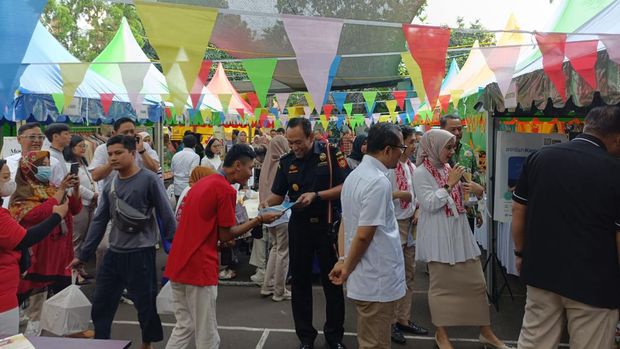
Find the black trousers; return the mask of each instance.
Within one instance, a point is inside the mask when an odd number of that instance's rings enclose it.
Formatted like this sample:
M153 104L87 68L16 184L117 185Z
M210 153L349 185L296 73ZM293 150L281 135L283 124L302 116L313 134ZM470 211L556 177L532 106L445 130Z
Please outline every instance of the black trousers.
M326 301L326 321L323 329L327 343L334 343L341 342L344 334L344 299L342 287L332 284L329 280L328 276L337 260L334 243L328 234L329 226L323 223L312 223L307 219L296 217L294 213L289 222L289 246L290 266L292 278L292 309L296 332L298 337L302 343L313 344L318 332L312 325L313 312L312 291L312 268L314 256L318 257L321 280Z
M127 288L138 314L138 318L141 329L143 342L158 342L163 340L163 330L156 306L157 286L156 271L155 248L147 248L135 252L125 253L120 253L109 250L106 253L97 275L95 292L92 306L91 315L95 330L95 339L111 339L111 327L120 299L123 289Z

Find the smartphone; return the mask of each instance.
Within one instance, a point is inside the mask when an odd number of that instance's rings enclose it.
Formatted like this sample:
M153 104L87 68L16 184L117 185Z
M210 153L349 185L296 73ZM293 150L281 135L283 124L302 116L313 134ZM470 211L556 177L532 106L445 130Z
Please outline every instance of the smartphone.
M79 169L79 163L71 163L70 172L71 175L78 175Z
M141 139L142 138L138 135L136 135L135 138L136 143L140 143Z

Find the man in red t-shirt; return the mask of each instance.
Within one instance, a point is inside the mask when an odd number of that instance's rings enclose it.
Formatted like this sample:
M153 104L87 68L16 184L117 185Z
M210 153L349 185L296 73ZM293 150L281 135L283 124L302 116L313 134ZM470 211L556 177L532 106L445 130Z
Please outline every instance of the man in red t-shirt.
M205 349L219 348L220 338L217 330L216 315L216 305L219 264L217 250L218 240L224 242L231 240L264 223L271 223L279 217L281 213L264 213L240 225L236 225L235 207L237 193L231 184L237 183L244 185L252 175L253 161L256 155L248 144L236 144L227 152L221 173L203 178L191 187L184 200L184 206L174 238L164 275L171 281L173 303L177 323L167 344L166 349L186 348L194 336L196 348Z

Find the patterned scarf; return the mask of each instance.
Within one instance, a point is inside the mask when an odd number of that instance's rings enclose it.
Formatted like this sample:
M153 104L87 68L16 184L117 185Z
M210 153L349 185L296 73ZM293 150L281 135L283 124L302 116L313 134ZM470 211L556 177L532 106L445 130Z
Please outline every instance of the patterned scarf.
M399 161L395 170L396 180L398 187L399 191L410 191L411 189L408 182L404 167L401 161ZM400 205L402 210L409 208L410 203L400 199ZM412 163L407 159L406 163L412 176L413 176L414 170Z
M440 188L447 184L448 176L449 171L451 168L449 164L444 164L444 167L439 169L432 165L428 158L424 158L423 164L425 167L432 175L434 177ZM462 196L462 187L459 181L451 190L450 195L455 202L458 214L462 214L466 212L463 205ZM446 205L445 209L447 217L453 216L452 210L450 210L448 205Z

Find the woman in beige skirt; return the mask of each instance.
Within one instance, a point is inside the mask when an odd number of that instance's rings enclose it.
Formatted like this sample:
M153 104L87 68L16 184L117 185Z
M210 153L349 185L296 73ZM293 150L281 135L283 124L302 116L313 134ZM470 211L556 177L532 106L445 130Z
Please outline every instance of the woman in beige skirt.
M479 258L481 253L475 241L467 220L462 198L464 190L470 189L467 184L461 185L460 180L465 170L459 166L453 169L447 164L455 149L455 138L449 131L433 129L423 135L420 144L421 150L419 154L413 180L416 197L420 205L420 213L417 230L416 255L417 259L428 263L430 277L429 304L433 324L437 327L435 338L438 347L442 349L453 349L445 328L451 326L480 326L479 340L485 347L502 349L510 348L495 336L490 326L489 306L487 301L485 280Z

